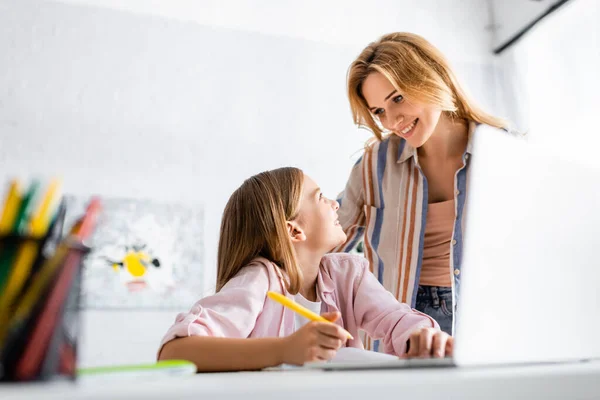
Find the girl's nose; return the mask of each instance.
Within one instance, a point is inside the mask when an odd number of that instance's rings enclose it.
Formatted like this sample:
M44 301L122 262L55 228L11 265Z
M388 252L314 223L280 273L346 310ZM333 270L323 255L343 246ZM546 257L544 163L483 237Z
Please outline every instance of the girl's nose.
M338 201L334 200L333 201L333 206L334 210L338 211L337 210L339 209L339 205Z

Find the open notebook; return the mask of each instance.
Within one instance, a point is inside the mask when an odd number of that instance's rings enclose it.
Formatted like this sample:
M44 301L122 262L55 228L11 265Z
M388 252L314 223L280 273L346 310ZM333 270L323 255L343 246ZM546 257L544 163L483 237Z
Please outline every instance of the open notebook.
M305 364L305 366L312 365L320 365L324 363L334 364L335 363L347 363L354 362L358 363L387 361L392 360L398 360L399 357L387 354L371 351L350 347L339 348L334 359L324 362L313 362Z
M347 365L364 366L375 363L379 364L387 362L395 362L400 359L396 356L350 347L345 347L338 350L334 358L328 361L322 361L305 363L303 366L298 366L286 364L283 364L279 366L265 369L266 370L297 369L327 369L336 366L343 366Z

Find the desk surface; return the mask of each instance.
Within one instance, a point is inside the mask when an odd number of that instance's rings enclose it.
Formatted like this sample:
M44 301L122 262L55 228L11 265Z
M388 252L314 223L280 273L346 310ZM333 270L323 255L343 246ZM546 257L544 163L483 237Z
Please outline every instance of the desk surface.
M197 374L193 376L144 379L121 378L109 380L72 383L64 382L25 384L0 384L0 399L120 399L199 399L214 398L225 399L242 397L246 400L285 399L315 399L330 394L341 400L358 399L362 400L392 398L416 399L414 400L449 398L474 399L530 399L534 398L555 399L600 399L600 361L546 365L466 368L412 369L331 372L300 370L253 372Z

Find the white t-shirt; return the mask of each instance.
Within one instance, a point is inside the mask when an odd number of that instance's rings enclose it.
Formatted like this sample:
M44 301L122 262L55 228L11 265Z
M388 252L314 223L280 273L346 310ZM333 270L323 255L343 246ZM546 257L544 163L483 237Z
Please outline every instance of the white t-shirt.
M300 305L304 307L318 315L322 314L321 313L321 302L319 298L317 292L317 297L316 302L309 301L299 293L294 296L294 300ZM297 313L293 313L295 314L294 325L294 331L296 331L304 325L310 321Z

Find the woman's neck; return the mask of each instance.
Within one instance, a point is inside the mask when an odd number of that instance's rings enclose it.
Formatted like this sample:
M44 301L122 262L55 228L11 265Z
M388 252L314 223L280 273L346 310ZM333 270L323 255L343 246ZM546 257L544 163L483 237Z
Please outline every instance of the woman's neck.
M460 119L451 119L446 113L442 113L435 129L430 138L417 150L419 157L430 159L436 159L441 160L450 159L462 156L466 148L468 140L468 124L466 120Z
M296 248L296 254L300 269L302 270L302 286L300 289L300 294L310 301L316 301L317 297L316 289L317 283L317 279L321 261L323 254L313 252L302 249Z

